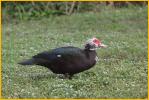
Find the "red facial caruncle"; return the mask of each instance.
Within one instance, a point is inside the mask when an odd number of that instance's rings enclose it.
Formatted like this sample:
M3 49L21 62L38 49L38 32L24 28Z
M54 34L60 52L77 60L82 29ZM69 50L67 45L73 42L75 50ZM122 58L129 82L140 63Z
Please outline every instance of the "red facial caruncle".
M93 39L93 43L97 44L97 45L101 44L101 41L95 38Z
M106 48L107 46L102 43L101 42L99 39L95 38L93 38L92 41L95 45L97 47Z

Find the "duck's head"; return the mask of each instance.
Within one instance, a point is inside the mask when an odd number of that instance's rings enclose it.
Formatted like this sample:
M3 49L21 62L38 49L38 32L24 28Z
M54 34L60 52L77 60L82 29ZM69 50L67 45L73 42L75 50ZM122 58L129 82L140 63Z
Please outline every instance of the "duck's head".
M88 40L87 41L85 45L85 49L90 50L96 50L96 48L106 48L108 46L104 44L100 41L100 40L94 37L95 38L92 38Z

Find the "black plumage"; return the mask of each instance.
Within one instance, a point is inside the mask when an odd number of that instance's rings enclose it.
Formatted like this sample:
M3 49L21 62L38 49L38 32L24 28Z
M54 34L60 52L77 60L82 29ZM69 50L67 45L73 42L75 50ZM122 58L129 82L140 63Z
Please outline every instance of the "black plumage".
M32 57L32 58L25 61L19 63L19 64L24 65L38 65L43 66L49 69L54 73L59 74L63 74L67 77L70 78L75 74L86 70L91 68L92 67L96 64L96 59L97 55L95 49L97 47L99 47L99 44L93 42L93 44L89 43L92 41L91 41L86 44L84 49L82 49L75 47L70 46L66 47L62 47L40 53ZM99 41L99 40L95 38L91 40L95 40L95 39Z

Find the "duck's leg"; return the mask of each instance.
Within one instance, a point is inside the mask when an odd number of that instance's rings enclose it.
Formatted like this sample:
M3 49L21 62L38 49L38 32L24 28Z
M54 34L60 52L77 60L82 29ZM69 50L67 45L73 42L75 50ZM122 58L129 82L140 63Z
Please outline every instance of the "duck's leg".
M66 79L72 79L73 74L65 73L64 75Z

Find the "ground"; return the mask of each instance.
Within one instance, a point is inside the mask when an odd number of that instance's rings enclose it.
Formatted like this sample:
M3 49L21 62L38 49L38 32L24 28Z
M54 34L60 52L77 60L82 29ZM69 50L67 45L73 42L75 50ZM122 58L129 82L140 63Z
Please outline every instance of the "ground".
M37 20L21 21L13 20L13 19L8 22L3 23L2 32L2 94L3 98L147 98L147 31L147 7L129 7L127 8L105 8L99 12L93 12L77 13L70 16L54 16ZM46 68L39 66L22 66L17 64L18 62L28 58L40 52L44 51L58 47L70 45L78 47L83 48L84 42L88 39L93 37L97 37L105 44L109 47L105 49L98 49L97 51L99 58L99 62L91 69L81 73L75 75L71 80L65 79L61 79Z

